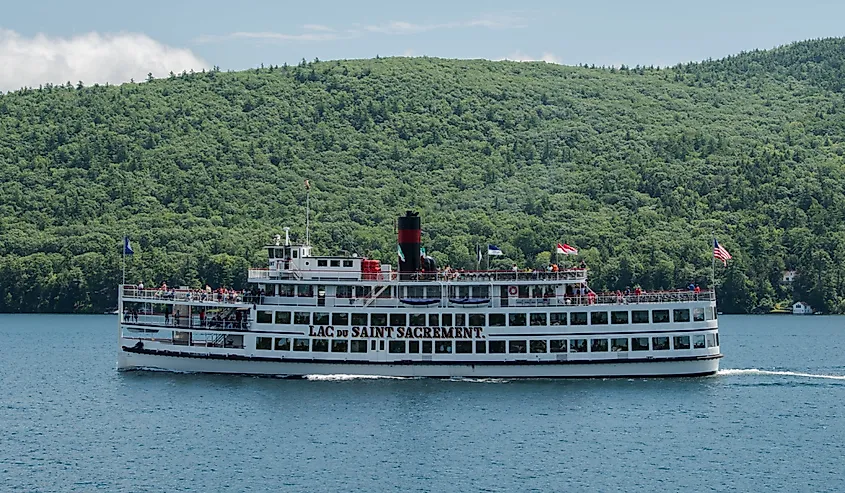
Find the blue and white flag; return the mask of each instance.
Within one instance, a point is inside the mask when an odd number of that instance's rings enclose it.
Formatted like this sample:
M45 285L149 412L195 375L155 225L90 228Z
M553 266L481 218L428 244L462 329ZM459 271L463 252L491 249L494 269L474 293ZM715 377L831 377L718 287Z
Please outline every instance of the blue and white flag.
M127 255L133 255L134 251L131 246L130 241L128 237L124 237L124 254Z
M490 244L488 246L488 256L499 256L503 255L503 253L497 246Z

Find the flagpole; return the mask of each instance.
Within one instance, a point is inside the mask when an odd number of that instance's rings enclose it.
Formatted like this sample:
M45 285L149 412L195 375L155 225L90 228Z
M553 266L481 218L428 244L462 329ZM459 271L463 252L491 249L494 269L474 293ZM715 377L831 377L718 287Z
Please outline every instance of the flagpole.
M715 293L716 286L715 281L715 247L716 241L714 233L712 236L711 250L711 284L713 292Z
M307 179L306 181L306 245L310 247L310 217L309 219L310 213L310 185Z
M122 269L122 285L125 285L125 281L126 259L126 240L127 236L125 235L124 234L124 239L122 247L123 252Z

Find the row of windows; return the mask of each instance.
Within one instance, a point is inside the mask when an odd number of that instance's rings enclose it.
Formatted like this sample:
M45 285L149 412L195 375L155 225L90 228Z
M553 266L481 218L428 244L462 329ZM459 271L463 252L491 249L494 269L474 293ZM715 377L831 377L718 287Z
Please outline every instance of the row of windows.
M719 346L718 334L712 334L689 336L667 336L620 338L585 338L537 340L525 340L427 341L388 340L388 352L396 354L412 353L461 354L474 354L573 353L589 352L593 353L635 351L650 351L696 349ZM366 353L368 349L367 340L288 338L257 337L256 342L256 350L296 351L301 352ZM380 350L384 350L385 341L372 339L369 344L370 350L375 351L377 342Z
M705 320L705 308L687 309L679 309L577 312L499 313L447 314L401 313L351 313L264 311L257 311L257 322L264 324L274 323L279 324L354 326L466 326L467 320L470 326L513 327L559 325L606 325L684 322ZM712 307L707 307L707 319L712 319Z
M341 260L337 260L317 259L317 267L341 267ZM344 268L349 268L353 267L353 260L342 260L342 264Z
M440 285L430 286L389 286L379 293L379 298L440 298L443 292ZM259 284L259 288L264 294L286 297L314 297L315 285L295 284ZM449 286L446 291L447 297L469 298L467 297L486 298L490 297L490 286ZM335 290L335 296L339 298L366 298L372 294L372 286L336 285ZM532 296L541 298L554 296L554 286L535 286L531 291L529 286L519 286L519 297L525 298ZM318 260L318 267L339 267L333 263L338 261ZM326 287L318 284L317 290L325 293ZM329 266L320 263L330 262Z

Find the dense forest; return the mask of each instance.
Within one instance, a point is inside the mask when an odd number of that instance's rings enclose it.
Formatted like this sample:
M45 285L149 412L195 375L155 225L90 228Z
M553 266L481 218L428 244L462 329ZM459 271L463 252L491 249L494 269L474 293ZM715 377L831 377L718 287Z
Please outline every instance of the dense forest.
M735 257L715 270L721 310L740 314L801 298L824 312L845 312L845 39L822 39L670 68L561 66L552 64L418 58L318 61L233 72L150 74L148 80L115 86L85 85L83 81L0 94L0 312L98 312L115 306L123 235L131 237L136 254L128 260L128 282L244 287L247 267L266 265L260 247L289 225L295 238L304 238L305 178L311 182L312 240L316 253L355 253L396 264L394 218L407 209L421 210L424 247L443 264L474 269L476 245L497 244L506 255L494 259L493 266L545 266L559 240L577 247L589 266L594 289L675 288L694 282L710 287L713 236ZM781 282L785 269L799 273L791 286Z

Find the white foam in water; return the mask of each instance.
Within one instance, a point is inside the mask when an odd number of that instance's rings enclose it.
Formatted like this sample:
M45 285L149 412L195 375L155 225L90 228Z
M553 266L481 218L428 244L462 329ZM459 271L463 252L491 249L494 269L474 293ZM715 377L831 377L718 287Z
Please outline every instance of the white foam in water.
M717 371L717 375L721 376L742 375L767 375L790 376L812 378L817 378L839 380L845 380L845 375L827 375L806 373L789 371L774 371L754 369L725 369Z
M384 376L368 375L337 374L330 374L328 375L306 375L305 378L311 381L342 381L364 379L406 379L407 377Z

